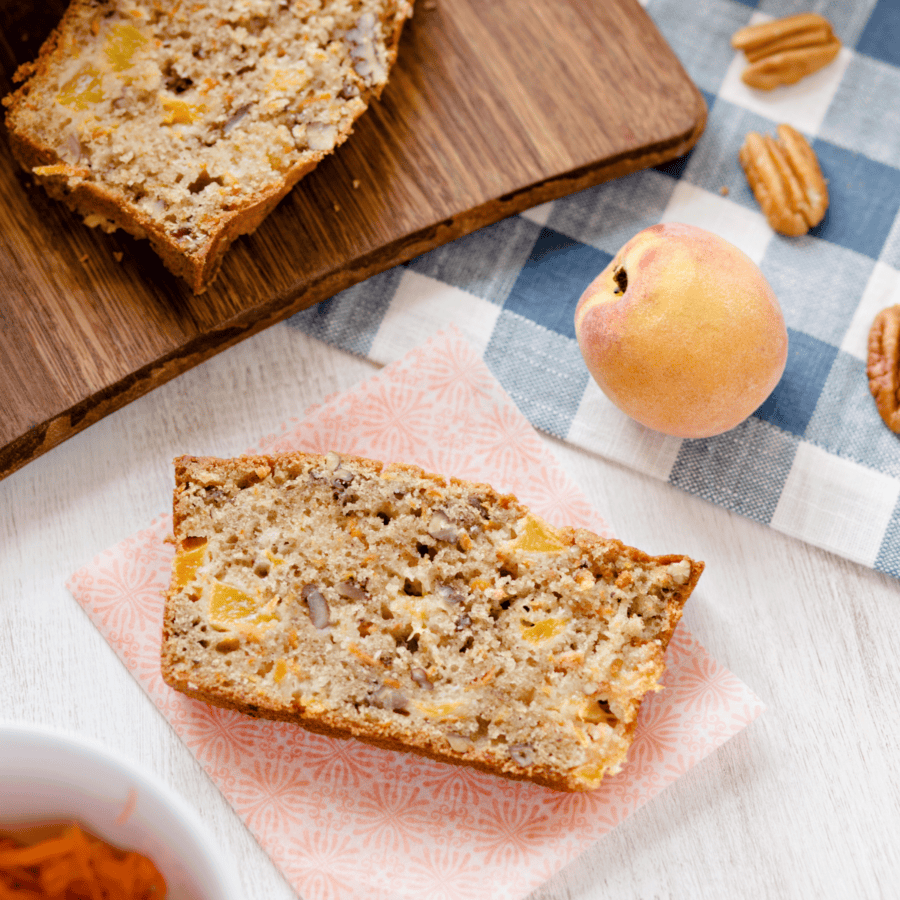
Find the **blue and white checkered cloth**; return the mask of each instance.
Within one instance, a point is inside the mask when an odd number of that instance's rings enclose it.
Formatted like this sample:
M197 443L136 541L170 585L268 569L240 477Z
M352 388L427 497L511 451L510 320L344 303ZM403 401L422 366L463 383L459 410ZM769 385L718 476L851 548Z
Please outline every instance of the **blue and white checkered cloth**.
M867 333L876 312L900 299L900 0L739 2L735 0L647 0L646 9L708 100L709 122L697 146L681 159L528 210L383 273L287 320L291 326L380 363L389 362L449 324L455 324L480 351L493 373L536 427L817 546L895 576L900 576L900 439L883 425L869 391L866 373ZM786 372L772 395L752 417L725 435L697 441L662 436L631 421L609 403L590 378L574 338L573 312L581 292L634 233L660 221L682 221L710 229L742 248L760 266L782 303L791 339ZM805 237L785 238L769 229L739 167L738 150L749 130L772 133L779 122L790 123L809 138L829 183L830 207L824 221ZM732 32L749 23L806 11L819 11L831 21L844 45L835 63L795 85L763 93L746 88L739 76L747 62L729 46Z

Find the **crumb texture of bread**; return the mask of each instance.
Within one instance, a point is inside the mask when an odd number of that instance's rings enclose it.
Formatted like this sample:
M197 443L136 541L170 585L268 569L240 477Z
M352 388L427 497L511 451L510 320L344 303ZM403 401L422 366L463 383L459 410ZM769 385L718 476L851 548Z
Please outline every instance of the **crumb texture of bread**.
M203 4L155 0L73 0L57 29L45 43L37 60L21 68L15 77L24 83L4 101L13 154L47 189L83 214L88 224L111 230L119 226L140 237L148 237L167 265L202 291L213 277L224 252L236 236L253 229L295 183L348 137L356 120L383 89L396 56L402 25L412 12L412 0L212 0Z
M431 474L415 467L329 453L219 459L183 456L175 462L174 531L177 550L163 618L162 673L167 684L192 697L260 717L293 722L317 733L348 737L566 791L589 790L620 769L631 742L642 697L659 687L665 649L704 565L682 555L654 556L584 530L549 526L510 495L499 494L488 485Z

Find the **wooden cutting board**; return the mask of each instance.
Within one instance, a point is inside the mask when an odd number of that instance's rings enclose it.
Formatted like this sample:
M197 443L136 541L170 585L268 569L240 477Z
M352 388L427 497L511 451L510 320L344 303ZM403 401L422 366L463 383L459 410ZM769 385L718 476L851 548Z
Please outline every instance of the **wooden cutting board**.
M704 100L636 0L420 0L404 33L398 61L381 101L362 117L351 139L297 187L254 234L235 243L213 288L198 298L163 268L145 242L88 228L61 204L51 201L13 161L3 131L0 151L0 479L107 414L235 342L380 271L528 207L683 154L695 143L707 119ZM32 58L64 9L60 0L39 4L0 0L0 94L10 91L15 66Z

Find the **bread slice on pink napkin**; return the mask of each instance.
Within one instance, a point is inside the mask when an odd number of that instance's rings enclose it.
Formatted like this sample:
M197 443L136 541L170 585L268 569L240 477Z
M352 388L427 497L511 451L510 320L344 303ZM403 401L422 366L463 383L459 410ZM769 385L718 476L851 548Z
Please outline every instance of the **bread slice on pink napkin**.
M763 704L736 677L715 662L681 625L667 650L664 689L643 701L635 740L624 768L591 793L565 794L355 742L319 737L290 725L254 719L188 699L162 683L159 660L163 595L169 581L174 548L167 542L172 520L165 514L137 534L102 553L71 577L68 588L297 892L308 900L367 897L387 900L523 898L617 824L753 720ZM281 435L267 437L247 452L329 451L414 463L428 470L486 482L513 493L551 524L584 527L608 537L613 533L565 473L472 348L456 331L437 335L352 390L331 398ZM216 452L214 447L185 447L184 452Z

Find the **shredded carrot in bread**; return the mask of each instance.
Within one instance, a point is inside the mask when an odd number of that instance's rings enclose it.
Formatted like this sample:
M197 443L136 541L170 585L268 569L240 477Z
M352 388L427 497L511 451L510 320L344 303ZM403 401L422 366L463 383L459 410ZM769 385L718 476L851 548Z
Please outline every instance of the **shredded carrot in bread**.
M165 881L151 860L135 851L123 851L84 831L77 824L68 827L58 836L23 846L10 837L0 837L0 900L164 900L167 890Z

